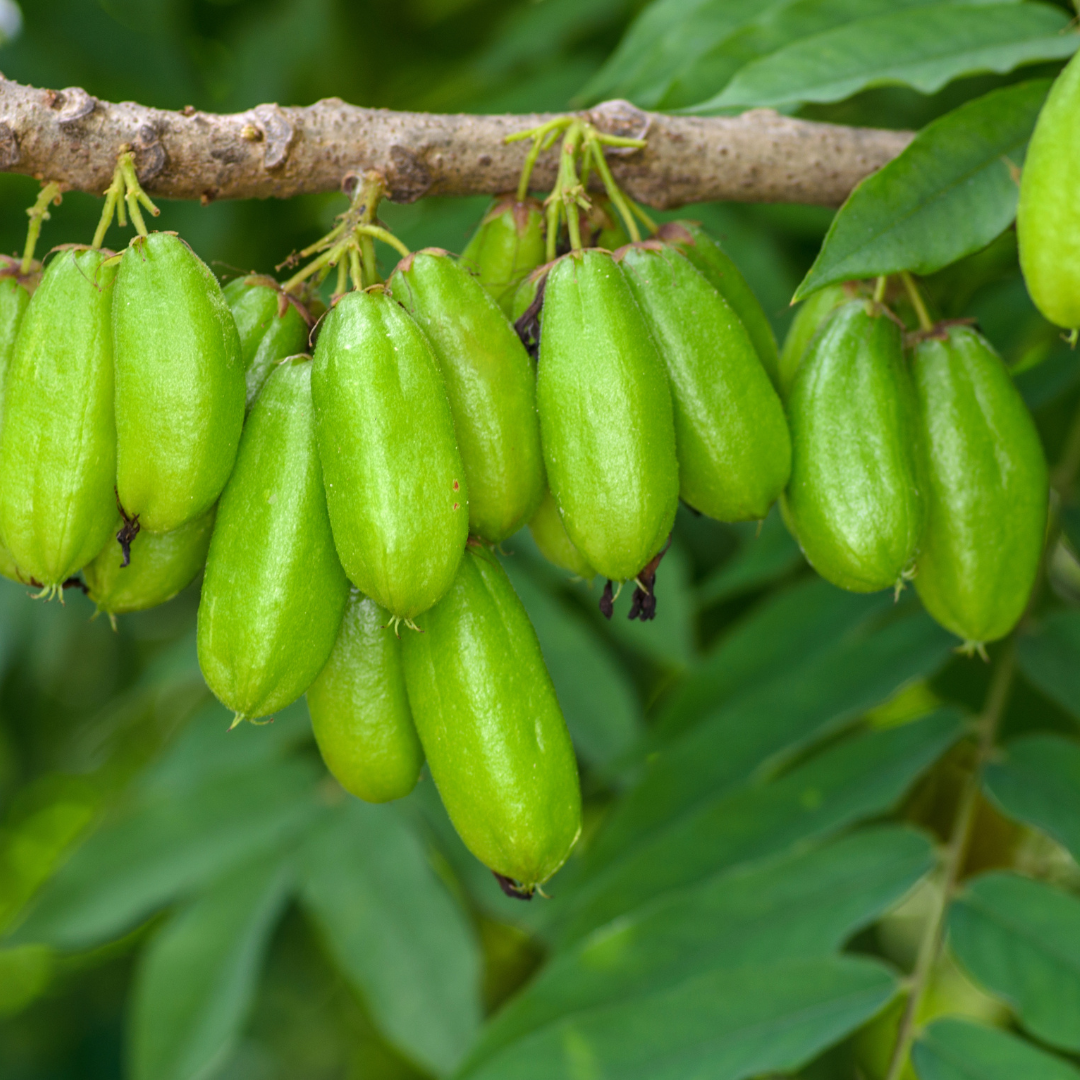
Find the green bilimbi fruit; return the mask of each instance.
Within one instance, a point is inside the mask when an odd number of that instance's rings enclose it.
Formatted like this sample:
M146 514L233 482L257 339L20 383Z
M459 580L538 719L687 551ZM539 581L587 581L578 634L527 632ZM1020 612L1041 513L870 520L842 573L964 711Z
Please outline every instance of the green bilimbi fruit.
M623 247L616 255L667 367L673 403L681 498L691 507L714 519L733 521L761 519L785 487L791 468L791 446L784 410L744 326L729 304L678 250L655 240Z
M27 305L6 373L0 448L0 533L23 579L54 590L94 557L110 539L116 515L115 495L116 441L114 422L113 348L110 312L116 268L102 251L72 248L61 251L45 270L40 285Z
M779 357L779 391L785 396L789 393L799 366L813 338L837 308L854 297L844 285L832 285L815 292L799 305L785 339Z
M438 361L446 389L467 484L469 532L497 544L525 525L544 493L544 476L535 395L535 374L528 354L503 312L468 271L441 249L428 249L411 254L401 262L390 278L389 288L425 333Z
M593 249L564 256L549 271L545 288L537 390L543 448L548 481L570 539L597 573L616 581L634 578L664 544L672 528L678 502L679 482L671 401L665 367L623 272L610 254Z
M327 768L346 790L365 801L377 803L405 797L416 784L425 757L412 720L403 673L400 638L388 627L389 615L372 601L353 589L332 654L320 674L307 690L307 701L316 740Z
M435 603L451 585L468 535L468 491L443 379L430 345L415 322L383 288L346 293L323 321L315 353L312 382L319 450L335 544L348 576L357 587L398 619L409 620Z
M284 358L306 352L310 327L306 312L294 298L285 293L274 279L259 274L235 279L225 286L223 293L233 315L239 335L242 365L246 374L246 410L250 410L258 393L274 365Z
M462 253L461 260L465 267L476 274L480 282L508 317L516 288L525 276L545 260L544 218L542 205L531 197L521 202L513 193L496 198Z
M214 522L214 509L200 517L168 533L148 533L130 548L130 564L124 566L118 544L112 538L97 556L83 568L82 574L90 599L109 616L143 610L165 603L192 582L205 564ZM123 522L117 521L114 526L119 529Z
M918 468L918 425L913 387L903 358L901 330L888 316L872 313L869 301L853 301L843 305L813 341L798 370L788 401L793 453L791 479L782 504L788 522L812 566L829 581L850 591L869 592L897 585L910 570L924 518Z
M1074 57L1056 80L1041 111L1028 147L1021 177L1017 224L1021 268L1031 297L1042 314L1053 323L1066 328L1080 328L1080 199L1078 193L1080 166L1080 57Z
M550 493L545 491L544 498L529 522L529 530L542 555L554 565L586 580L591 580L596 573L570 539L563 525L556 502Z
M507 890L527 897L564 863L581 830L581 799L573 747L531 623L506 574L492 554L469 547L447 596L417 620L423 633L406 633L402 640L405 676L413 717L435 781L452 822L472 853L504 880Z
M207 558L198 616L198 656L209 689L241 719L270 715L300 697L319 674L334 647L348 595L348 584L334 548L316 445L311 390L312 365L308 357L296 357L278 365L266 381L246 423L232 476L221 496Z
M217 281L208 267L173 233L156 233L134 238L121 257L113 305L116 380L117 494L125 513L150 531L171 531L205 513L217 499L232 470L244 417L245 383L237 327Z
M631 242L631 238L628 234L614 205L606 195L590 195L591 205L583 225L590 235L588 242L585 246L602 248L613 251Z
M927 452L926 521L917 562L916 588L927 610L943 626L971 644L992 641L1007 635L1022 615L1035 579L1045 534L1048 502L1047 466L1035 426L1001 359L975 329L954 326L916 345L913 367L921 435Z
M757 351L760 360L774 386L779 386L779 363L776 339L765 312L737 266L716 241L697 223L689 221L678 221L663 225L656 234L657 238L678 248L720 293L742 321Z

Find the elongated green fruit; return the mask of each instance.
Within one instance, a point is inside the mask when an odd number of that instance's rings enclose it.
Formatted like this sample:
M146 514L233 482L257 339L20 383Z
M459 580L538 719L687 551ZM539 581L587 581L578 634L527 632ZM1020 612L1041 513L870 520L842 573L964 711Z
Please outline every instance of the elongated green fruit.
M851 301L840 308L812 344L800 366L788 400L793 452L792 475L782 508L808 560L823 577L845 589L866 593L896 585L911 568L923 520L917 453L918 426L913 388L902 354L901 331L889 317L868 313L869 302Z
M658 238L677 247L710 282L727 301L742 321L774 386L779 386L779 363L776 339L766 314L737 266L716 241L697 223L689 221L678 221L663 225L656 234Z
M814 293L799 305L779 355L779 391L785 396L789 393L799 366L813 338L837 308L854 297L843 284L828 286Z
M192 582L205 565L214 519L214 509L169 533L148 533L130 548L130 564L124 567L120 546L111 538L102 551L83 568L82 575L90 597L100 610L112 615L144 610L165 603ZM119 529L123 522L115 521L115 528Z
M784 410L744 326L730 305L678 250L655 240L622 248L616 255L667 367L671 389L681 497L691 507L712 518L727 521L762 519L785 487L791 468L791 446Z
M677 508L679 484L671 401L665 369L645 321L622 272L610 254L594 249L565 256L549 271L545 289L537 391L544 456L549 484L571 541L598 573L617 581L635 577L666 542Z
M467 550L449 593L417 621L423 633L405 632L402 641L405 676L413 716L434 779L450 817L467 847L490 869L518 884L525 896L563 865L581 830L581 805L576 763L571 741L533 628L504 571L490 553Z
M1029 144L1021 177L1017 221L1017 232L1021 268L1032 300L1046 318L1061 327L1080 328L1080 125L1076 122L1080 111L1080 57L1074 56L1055 82L1039 116Z
M306 693L315 738L328 769L346 790L367 802L380 803L406 796L416 784L425 757L412 720L404 679L400 640L389 624L390 615L353 588L331 657Z
M513 193L495 199L460 256L464 266L477 275L480 282L509 317L516 287L529 272L544 262L545 251L543 207L531 197L520 203Z
M324 320L316 348L312 382L318 444L335 544L350 580L396 618L410 619L436 602L451 584L468 535L468 491L444 384L434 355L421 330L400 305L381 289L345 294Z
M918 400L919 422L928 457L927 514L915 580L917 591L930 614L949 630L969 642L994 641L1011 631L1024 611L1037 571L1046 527L1048 486L1046 462L1035 426L1001 359L975 330L954 325L941 336L919 342L913 356L913 374Z
M574 575L590 581L596 573L570 539L563 525L556 502L550 493L545 491L544 498L529 522L530 532L542 555L550 562Z
M128 516L138 515L143 529L168 532L204 514L216 500L232 470L244 417L245 386L238 332L219 285L209 268L174 234L158 233L135 238L124 252L117 277L113 310L116 379L117 489L120 502Z
M0 442L0 533L23 578L53 589L91 560L109 540L116 515L115 495L116 442L113 413L113 356L110 314L115 268L101 251L68 249L61 252L49 265L25 312L6 374Z
M334 548L316 446L310 385L312 365L306 356L280 363L267 379L245 426L235 468L221 497L207 559L198 616L198 656L209 689L241 719L270 715L303 695L329 658L336 640L348 594L346 578Z
M530 358L507 318L475 278L443 250L429 249L411 254L398 265L389 282L392 293L421 327L436 356L445 384L467 485L470 533L497 544L523 526L538 505L545 487L535 395L535 375Z
M241 362L245 372L246 390L246 410L250 411L252 404L274 365L284 358L306 352L310 327L306 313L295 299L286 294L274 279L259 274L235 279L225 286L223 293L233 315L239 335Z

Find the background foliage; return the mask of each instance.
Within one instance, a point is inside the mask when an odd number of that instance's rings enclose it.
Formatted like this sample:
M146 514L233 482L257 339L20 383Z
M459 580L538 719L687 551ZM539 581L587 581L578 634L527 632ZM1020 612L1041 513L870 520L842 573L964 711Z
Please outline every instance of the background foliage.
M971 749L964 732L986 697L990 666L961 656L911 597L846 595L814 577L774 513L761 528L721 525L680 510L674 547L661 566L656 623L603 622L588 591L543 563L524 534L508 543L505 563L538 631L583 767L587 831L577 854L550 886L552 901L509 901L455 837L428 777L402 804L373 808L346 797L321 768L302 702L264 728L226 731L228 717L204 689L194 657L195 586L161 609L121 619L115 634L79 595L63 606L29 603L22 588L0 582L0 933L0 1075L15 1080L132 1076L138 1080L468 1077L745 1077L798 1070L804 1077L878 1077L936 884L935 847L947 832ZM915 269L941 316L975 316L1011 366L1054 463L1080 399L1080 363L1029 304L1014 257L1015 172L1048 81L1076 45L1067 5L1005 0L655 0L404 0L391 6L326 0L63 0L24 6L24 31L0 51L7 77L160 106L227 110L336 95L359 104L444 111L556 109L619 95L645 106L715 113L765 104L821 120L923 129L909 151L858 190L840 214L802 207L701 206L692 211L722 238L783 333L791 294L843 278ZM1080 507L1064 493L1065 536L1049 563L1050 590L1017 644L1020 673L1004 714L1001 751L986 774L974 838L913 1062L921 1080L1080 1077ZM165 204L159 227L179 230L222 276L271 266L327 229L342 199L325 195L279 203ZM484 200L433 200L384 212L408 245L461 248ZM90 239L100 204L72 193L44 227L43 246ZM19 248L34 182L2 176L0 249Z

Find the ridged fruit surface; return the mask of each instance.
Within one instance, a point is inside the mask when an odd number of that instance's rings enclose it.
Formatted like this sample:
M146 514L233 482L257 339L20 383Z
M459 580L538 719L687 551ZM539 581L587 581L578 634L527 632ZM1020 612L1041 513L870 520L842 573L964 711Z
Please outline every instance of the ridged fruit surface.
M518 202L514 193L495 199L463 251L461 258L463 265L477 277L482 286L493 298L508 317L515 292L523 277L545 261L545 247L543 207L532 198Z
M927 514L915 580L917 591L930 614L947 629L969 642L993 641L1008 634L1023 613L1035 579L1045 535L1048 499L1047 466L1039 437L1029 413L1000 358L975 330L957 325L946 330L944 340L928 339L917 344L912 362L921 431L928 457Z
M531 623L502 568L491 553L468 548L448 595L416 621L423 632L403 631L402 644L407 689L415 723L436 785L449 815L467 848L493 871L516 882L526 894L546 880L564 863L581 830L580 790L573 747Z
M839 306L853 298L843 285L830 285L814 293L799 305L784 341L779 357L779 391L785 396L789 393L799 366L813 338Z
M666 372L645 320L620 267L610 254L593 249L565 256L549 272L545 288L537 388L543 450L548 481L570 539L597 573L616 581L633 578L663 546L671 530L677 505L679 485L672 407Z
M410 619L435 603L451 585L468 535L468 491L445 388L432 348L408 313L384 289L346 293L324 320L315 351L312 386L320 458L336 548L351 582L397 618Z
M246 423L234 471L221 497L209 549L198 615L198 656L208 686L241 720L271 715L303 695L322 669L335 644L348 594L347 582L333 545L316 446L310 388L312 364L306 357L279 364L267 380Z
M542 555L554 565L574 575L590 581L596 573L570 539L562 523L557 504L549 492L545 491L544 498L529 522L529 530Z
M533 364L502 310L464 266L439 249L428 249L411 254L401 262L389 281L391 292L419 325L435 353L445 384L467 484L470 532L494 544L502 541L525 524L537 506L545 488Z
M389 614L353 588L331 657L306 693L315 738L328 769L346 790L365 801L377 803L404 797L415 787L424 759L408 702L401 656L401 641L389 624Z

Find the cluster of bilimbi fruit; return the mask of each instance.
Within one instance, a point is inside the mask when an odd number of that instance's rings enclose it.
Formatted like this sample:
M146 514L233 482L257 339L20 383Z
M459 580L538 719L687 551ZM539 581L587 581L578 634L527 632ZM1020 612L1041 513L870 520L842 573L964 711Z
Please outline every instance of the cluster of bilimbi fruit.
M375 802L409 793L425 759L461 838L511 895L527 897L562 865L580 833L580 792L573 749L532 625L492 550L527 523L543 555L573 575L608 579L599 606L610 618L613 583L634 582L630 617L652 618L655 574L681 499L694 511L725 522L762 519L776 500L813 568L834 584L857 592L898 588L909 578L936 620L970 645L1000 639L1019 621L1038 567L1047 516L1047 472L1036 429L999 356L971 325L928 322L917 288L906 282L924 328L907 330L884 280L825 288L801 307L781 352L760 306L728 255L693 222L666 223L642 241L625 197L587 198L575 172L563 175L546 207L520 191L495 202L459 259L437 248L406 254L385 283L374 268L374 239L401 245L376 222L378 179L370 176L310 267L283 285L262 275L234 279L226 288L176 234L144 231L138 205L154 208L138 188L129 156L109 197L141 230L120 256L93 245L60 247L46 266L9 261L0 282L0 359L6 370L0 426L0 572L52 594L74 581L110 616L163 603L205 568L198 617L198 657L208 685L239 719L267 717L305 694L325 763L348 791ZM602 138L575 121L564 146L571 160L583 145L603 172ZM308 285L337 267L339 284L330 309L323 312Z

